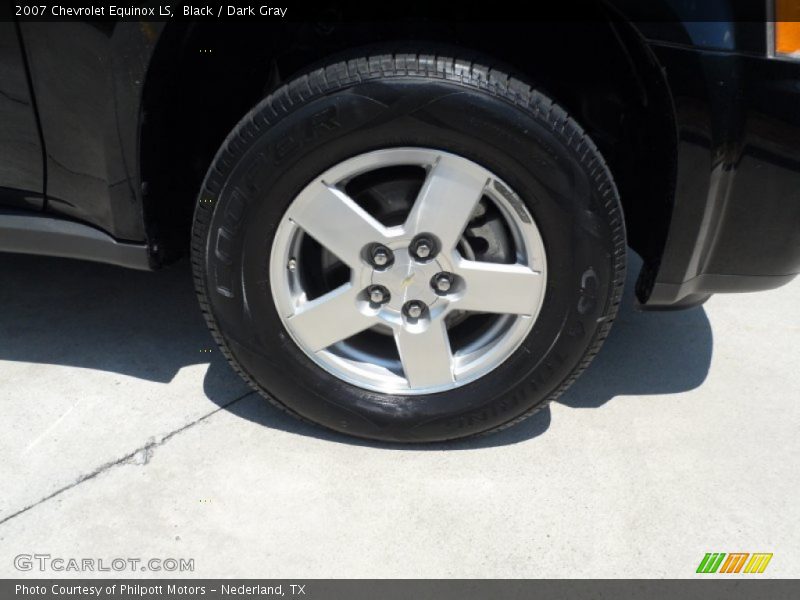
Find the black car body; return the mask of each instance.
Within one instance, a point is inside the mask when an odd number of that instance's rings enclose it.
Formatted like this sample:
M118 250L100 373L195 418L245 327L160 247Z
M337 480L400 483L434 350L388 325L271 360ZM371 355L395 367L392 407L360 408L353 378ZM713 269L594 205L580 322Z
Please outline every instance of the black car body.
M0 114L3 125L0 135L0 250L87 258L142 269L156 268L180 255L185 244L189 209L205 166L234 120L286 72L304 68L322 55L384 39L425 38L483 50L488 46L517 69L529 72L577 115L609 159L621 192L630 244L646 260L636 293L645 309L693 305L715 292L767 290L787 282L800 271L800 62L772 55L767 3L754 11L754 3L721 2L699 15L691 3L664 1L653 19L654 9L633 1L597 5L597 15L574 23L562 20L545 28L537 22L462 24L396 22L373 28L343 21L315 24L247 24L82 21L50 22L27 20L0 23ZM543 36L524 56L511 44L503 45L503 32L522 30ZM545 46L561 56L539 68Z

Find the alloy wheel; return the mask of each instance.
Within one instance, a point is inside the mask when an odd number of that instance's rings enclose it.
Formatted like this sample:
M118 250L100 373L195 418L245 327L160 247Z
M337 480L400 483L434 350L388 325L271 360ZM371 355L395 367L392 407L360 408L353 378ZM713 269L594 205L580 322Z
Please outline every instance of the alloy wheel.
M282 322L294 341L313 360L331 374L354 385L381 393L426 394L456 388L482 377L508 358L531 331L543 301L547 280L544 244L531 214L513 190L496 175L470 159L428 148L392 148L359 155L336 165L309 183L290 204L275 236L270 259L271 291ZM408 168L420 174L418 186L398 184L398 180L409 180ZM483 237L469 233L488 231ZM360 199L371 194L369 203ZM377 180L382 187L368 185Z

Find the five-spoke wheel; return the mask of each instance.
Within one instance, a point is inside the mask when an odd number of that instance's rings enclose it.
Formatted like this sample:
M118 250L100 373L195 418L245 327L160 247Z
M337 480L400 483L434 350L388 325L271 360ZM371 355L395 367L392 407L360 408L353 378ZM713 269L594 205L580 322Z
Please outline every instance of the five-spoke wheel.
M273 296L285 326L299 346L324 369L349 382L374 391L416 394L435 392L463 385L499 366L529 333L542 302L546 283L546 263L543 243L532 217L507 184L472 160L426 148L400 148L375 151L352 158L326 171L309 184L288 207L273 243L270 270ZM354 180L379 176L382 187L398 167L416 167L420 174L420 187L400 223L382 221L347 193ZM486 220L487 211L501 220L502 246L510 248L503 262L474 259L482 244L465 235L472 222ZM311 292L321 256L349 272L336 286ZM449 335L475 315L480 325L471 335ZM304 252L308 245L307 235L323 248L323 253ZM364 336L364 332L392 334L381 344L380 336ZM384 203L400 203L384 194Z

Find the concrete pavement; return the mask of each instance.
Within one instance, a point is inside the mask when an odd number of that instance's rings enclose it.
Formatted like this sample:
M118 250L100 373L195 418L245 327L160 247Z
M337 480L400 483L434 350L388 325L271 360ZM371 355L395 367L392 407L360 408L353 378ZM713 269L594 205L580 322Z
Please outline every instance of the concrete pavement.
M772 292L714 297L703 307L675 313L639 313L632 310L632 276L620 316L597 361L559 402L517 428L477 440L425 447L401 447L356 441L297 422L272 408L240 382L216 350L197 310L186 263L155 274L58 259L0 254L0 482L0 576L89 576L93 573L17 571L14 556L48 552L52 557L110 559L117 557L193 559L196 577L691 577L705 552L774 552L765 576L800 577L800 372L800 282ZM122 571L117 576L170 576L166 573Z

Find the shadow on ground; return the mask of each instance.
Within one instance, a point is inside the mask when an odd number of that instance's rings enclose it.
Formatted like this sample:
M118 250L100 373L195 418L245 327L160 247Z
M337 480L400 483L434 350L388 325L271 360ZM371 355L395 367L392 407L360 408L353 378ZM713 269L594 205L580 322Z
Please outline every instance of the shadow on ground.
M202 320L194 294L188 264L184 262L159 272L145 273L85 262L31 256L0 254L0 360L62 365L114 372L157 382L169 383L183 366L209 362L203 389L210 400L222 406L230 402L232 388L242 389L242 383L217 350ZM624 300L610 335L596 360L559 402L574 408L596 408L619 395L648 396L681 392L698 387L707 376L712 350L712 333L703 307L678 312L638 313L633 306L632 286L641 263L637 256L629 252L629 269ZM390 448L406 447L359 441L296 421L264 402L242 401L228 407L235 415L279 429L338 442ZM431 449L464 449L511 444L538 436L549 428L550 412L547 408L521 424L497 434L466 441L424 447Z

